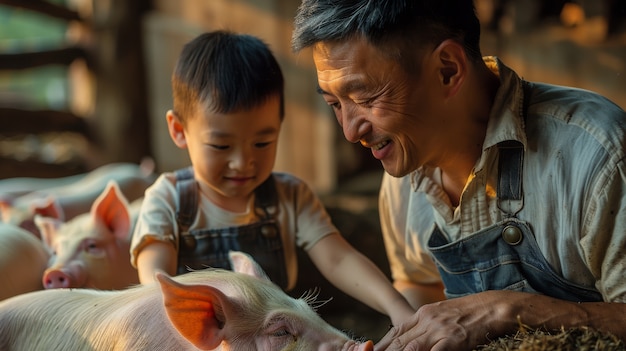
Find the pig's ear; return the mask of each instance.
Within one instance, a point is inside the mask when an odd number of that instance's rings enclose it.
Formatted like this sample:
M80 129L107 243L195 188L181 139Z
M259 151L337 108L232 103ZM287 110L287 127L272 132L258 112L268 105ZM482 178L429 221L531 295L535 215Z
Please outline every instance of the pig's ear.
M0 219L2 222L9 223L12 211L11 212L12 206L11 202L9 199L1 198L0 199Z
M64 212L57 200L51 197L45 199L40 201L37 201L30 205L30 212L36 215L40 215L46 217L51 217L63 221L65 220L64 216Z
M94 202L91 209L91 213L94 218L101 221L118 239L127 240L131 232L131 225L128 201L121 192L117 183L112 179L103 191Z
M215 288L205 285L184 285L177 282L162 273L157 273L156 278L160 284L166 312L171 323L181 335L197 348L204 350L216 349L225 338L226 332L224 328L225 322L223 315L225 304L229 303L225 295ZM216 312L222 314L219 317Z
M41 238L44 243L48 248L52 248L52 240L56 233L57 229L62 223L60 220L54 218L48 217L44 217L40 215L35 215L34 222L41 234Z
M229 257L233 271L253 276L261 279L270 280L269 278L260 265L249 255L243 252L235 251L229 251Z

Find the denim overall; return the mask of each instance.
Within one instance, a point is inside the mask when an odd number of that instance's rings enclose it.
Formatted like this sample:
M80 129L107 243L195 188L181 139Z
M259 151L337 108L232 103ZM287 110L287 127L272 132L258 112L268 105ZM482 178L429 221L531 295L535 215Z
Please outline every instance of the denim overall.
M198 187L193 175L193 169L189 167L175 171L179 200L177 212L177 219L180 229L177 274L182 274L194 269L203 269L209 267L231 269L228 253L232 250L245 252L254 258L260 265L271 280L284 289L288 286L287 275L282 240L276 219L278 210L278 202L274 179L272 175L255 190L255 211L262 220L248 225L216 229L201 229L189 230L196 216L198 204Z
M448 298L457 297L488 290L511 290L538 293L565 300L580 302L602 301L602 295L596 290L577 285L565 279L555 272L541 252L531 229L528 224L516 218L516 214L523 208L522 176L523 162L523 145L518 142L507 141L498 145L499 153L499 169L497 191L499 209L506 215L503 221L455 242L449 242L436 226L428 242L428 248L433 256L445 286L445 293ZM530 96L525 88L524 97Z

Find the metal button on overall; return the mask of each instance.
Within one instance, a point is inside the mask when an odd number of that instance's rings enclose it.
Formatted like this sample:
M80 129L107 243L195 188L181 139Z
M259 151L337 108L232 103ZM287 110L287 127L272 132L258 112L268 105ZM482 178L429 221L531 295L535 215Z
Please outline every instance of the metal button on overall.
M181 235L181 237L183 240L181 241L181 245L185 247L184 248L191 251L195 249L197 242L196 244L196 240L193 235Z
M269 238L275 238L277 234L277 229L274 225L270 224L266 224L268 225L263 225L261 228L261 233L264 237Z
M521 230L516 226L512 225L508 225L503 229L502 234L502 236L505 241L506 242L511 245L515 245L519 244L522 240L523 236Z

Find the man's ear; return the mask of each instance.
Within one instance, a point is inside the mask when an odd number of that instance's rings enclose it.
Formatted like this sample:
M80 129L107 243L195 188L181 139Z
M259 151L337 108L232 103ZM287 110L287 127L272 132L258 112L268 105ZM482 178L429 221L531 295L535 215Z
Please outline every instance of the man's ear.
M166 114L167 125L170 136L176 146L182 149L187 147L186 136L185 138L184 127L181 121L174 111L168 110Z
M434 50L438 58L439 70L439 76L440 82L447 91L446 95L449 97L455 95L460 88L468 72L468 63L466 54L462 45L456 41L452 40L445 40Z

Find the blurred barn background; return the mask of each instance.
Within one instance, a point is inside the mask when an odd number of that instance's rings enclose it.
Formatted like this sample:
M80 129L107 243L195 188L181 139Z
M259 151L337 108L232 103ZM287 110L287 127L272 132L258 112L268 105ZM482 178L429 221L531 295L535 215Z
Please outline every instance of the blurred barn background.
M310 53L306 50L296 55L289 50L292 22L299 0L0 0L0 179L15 177L57 177L86 172L109 162L138 162L147 156L154 159L158 173L188 165L187 155L173 145L167 134L165 112L171 107L170 74L182 45L201 32L221 28L253 34L266 41L279 59L286 78L286 116L280 141L276 169L293 173L309 182L324 200L337 225L350 242L366 254L388 274L388 268L378 227L376 197L382 169L364 148L346 142L328 108L315 91L316 77ZM598 91L626 109L626 0L475 0L483 28L482 54L499 56L526 79L574 86ZM301 275L294 296L317 285L322 288L320 299L334 298L320 309L320 314L338 327L353 331L355 335L378 339L388 328L388 320L326 284L304 255L301 255Z

